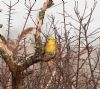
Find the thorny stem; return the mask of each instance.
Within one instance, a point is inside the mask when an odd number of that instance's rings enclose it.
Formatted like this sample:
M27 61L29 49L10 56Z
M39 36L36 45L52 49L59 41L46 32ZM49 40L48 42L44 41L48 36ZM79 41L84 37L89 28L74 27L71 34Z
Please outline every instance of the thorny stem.
M67 69L67 79L66 80L68 84L66 87L68 89L72 88L70 86L70 80L69 75L70 71L69 68L69 64L70 52L70 45L69 44L67 31L66 26L66 22L65 9L65 4L64 0L62 0L63 4L63 17L64 23L64 27L65 35L64 33L65 37L65 40L67 49L65 50L67 50L66 57L67 63L66 61L67 65L66 67Z
M10 38L10 31L11 29L9 28L13 27L11 25L11 20L13 20L11 17L12 13L13 14L12 10L15 10L12 8L16 5L18 5L16 4L20 1L18 0L13 4L12 5L11 0L10 1L10 5L9 5L4 2L3 2L9 9L8 14L6 15L10 15L8 17L8 28L7 33L8 31L7 38L7 46L8 46Z
M80 35L81 37L81 27L82 21L80 21L80 22L79 35L78 39L79 37L78 42L78 61L77 65L76 78L76 89L78 89L78 81L79 73L79 69L80 57L80 52L81 40Z
M28 10L28 13L24 24L23 29L24 30L27 23L29 17L31 13L32 9L36 2L36 1L31 5L30 3L30 7L29 5L28 7L25 0L25 4ZM29 2L30 2L30 1L29 0Z
M10 29L11 25L10 27L11 21L11 11L12 7L11 4L11 0L10 3L9 10L9 14L8 25L8 29L7 40L9 44L10 31Z

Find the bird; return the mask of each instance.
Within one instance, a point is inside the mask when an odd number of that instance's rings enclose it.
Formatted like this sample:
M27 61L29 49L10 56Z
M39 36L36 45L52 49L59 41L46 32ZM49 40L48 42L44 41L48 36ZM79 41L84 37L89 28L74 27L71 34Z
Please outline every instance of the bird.
M53 56L56 52L56 44L55 40L53 36L49 36L51 37L48 37L48 39L46 43L45 44L44 50L45 54L49 54L52 55L53 53Z

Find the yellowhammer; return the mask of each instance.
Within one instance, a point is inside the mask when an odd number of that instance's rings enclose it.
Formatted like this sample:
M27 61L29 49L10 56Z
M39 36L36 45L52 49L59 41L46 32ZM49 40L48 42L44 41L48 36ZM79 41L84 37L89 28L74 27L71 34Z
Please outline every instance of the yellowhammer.
M56 46L55 39L51 36L50 36L47 41L45 45L44 50L46 54L55 54L56 50Z

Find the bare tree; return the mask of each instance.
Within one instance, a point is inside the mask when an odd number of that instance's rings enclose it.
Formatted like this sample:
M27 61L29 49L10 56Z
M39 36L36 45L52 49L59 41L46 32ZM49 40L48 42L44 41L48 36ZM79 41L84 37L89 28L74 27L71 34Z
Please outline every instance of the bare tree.
M13 5L11 1L9 5L4 2L9 8L8 28L7 41L5 39L2 35L0 36L1 40L0 45L0 52L1 58L5 60L6 65L7 65L5 70L3 73L3 69L4 71L3 63L2 64L2 65L0 74L2 86L4 84L5 89L7 88L7 82L6 84L4 83L9 81L7 81L3 82L4 78L7 78L5 80L11 79L12 81L12 89L98 89L100 86L100 64L99 60L100 54L100 45L94 46L93 47L93 43L97 41L99 39L99 35L96 39L91 38L91 37L100 32L100 28L98 28L91 32L87 32L90 30L89 28L92 21L92 16L96 6L97 2L97 1L94 0L94 4L93 5L88 13L86 12L87 8L87 3L86 1L85 7L83 13L80 13L79 8L79 2L75 0L74 13L76 17L71 16L65 9L66 3L64 0L61 0L61 3L55 6L52 0L45 0L43 6L39 11L39 15L37 21L34 20L32 14L34 6L36 2L36 0L32 3L31 0L25 1L24 5L26 6L28 14L27 14L24 25L22 31L18 36L16 42L12 40L10 35L11 31L12 9L15 5L19 3L19 1L18 1L14 4ZM50 34L54 35L57 47L57 50L55 55L45 55L44 50L44 42ZM50 20L46 23L46 27L42 29L43 24L46 10L52 6L55 7L59 5L62 5L62 12L56 14L62 17L62 22L57 23L55 16L51 15L48 15L48 20ZM33 22L33 27L26 28L26 24L27 24L30 17ZM78 24L76 25L71 22L67 22L66 19L67 19L69 18L74 22ZM29 46L32 46L33 48L32 50L28 50ZM33 29L35 30L35 34L32 33ZM28 34L30 37L32 34L32 38L28 38ZM74 34L71 34L72 31L74 31ZM5 71L9 71L6 73ZM33 52L28 52L31 51ZM12 75L12 80L11 78ZM61 27L60 26L61 23Z
M8 23L9 21L8 26L8 34L7 38L8 44L6 44L5 45L4 40L3 41L1 37L2 43L4 46L0 48L2 49L1 50L0 53L2 57L5 61L8 66L10 71L12 74L12 89L22 89L22 81L26 74L24 72L25 68L26 70L27 68L35 63L42 61L47 61L54 57L54 55L49 56L45 55L43 57L42 49L41 45L42 45L41 37L40 36L41 26L42 26L45 13L46 9L49 8L48 6L51 1L47 0L44 4L43 7L39 13L39 20L36 27L35 39L35 43L36 47L35 46L35 51L34 55L31 56L27 58L28 59L21 64L18 63L17 65L15 61L14 63L14 58L12 54L11 55L5 50L2 48L5 47L3 48L7 47L6 45L10 44L9 43L9 38L10 40L9 36L10 32L10 29L11 25L10 27L11 21L10 23L11 19L11 11L12 7L16 5L19 1L18 1L14 4L12 6L10 1L10 5L8 5L5 3L9 8L10 6L9 14L9 18ZM27 29L21 33L22 34L18 37L18 41L17 43L18 45L13 49L17 49L19 45L19 43L22 39L32 28L29 28L27 31ZM30 15L30 14L31 13L27 14ZM36 2L35 0L34 2ZM30 10L31 12L31 9Z

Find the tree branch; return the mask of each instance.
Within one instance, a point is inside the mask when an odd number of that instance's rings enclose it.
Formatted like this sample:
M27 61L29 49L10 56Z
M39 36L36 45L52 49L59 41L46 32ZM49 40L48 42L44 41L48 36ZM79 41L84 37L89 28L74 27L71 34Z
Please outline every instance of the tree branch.
M9 54L7 50L8 50L6 45L7 45L5 41L5 44L3 39L1 39L2 41L0 44L3 43L4 43L4 44L6 48L7 49L3 49L3 46L0 47L0 54L5 61L9 68L12 73L16 75L17 73L21 73L22 72L30 66L38 62L46 62L55 57L53 56L55 55L47 55L43 54L42 50L43 48L42 47L42 43L40 34L41 30L41 27L43 23L44 16L45 14L46 9L49 8L52 4L48 4L51 3L52 0L48 1L50 0L46 0L46 1L43 6L40 12L39 13L39 20L37 24L35 36L35 43L36 47L34 55L33 55L26 59L26 61L22 63L17 64L12 57L13 56ZM40 15L40 13L44 13L44 14ZM43 18L40 18L41 15L43 17ZM5 39L4 36L3 38ZM49 7L47 6L49 5Z

